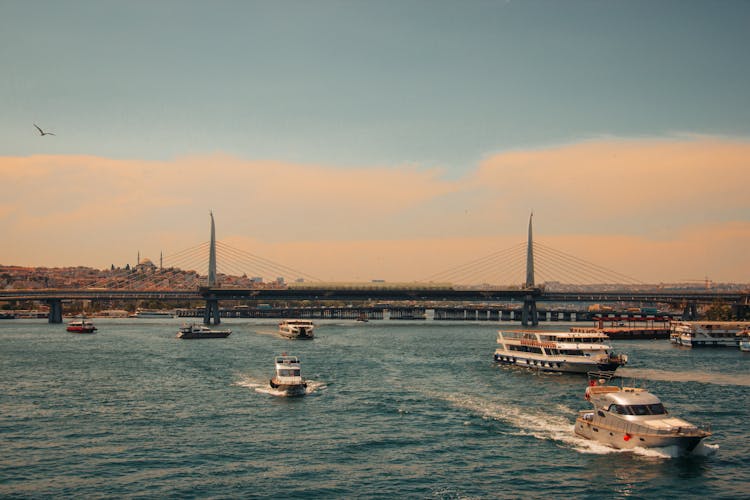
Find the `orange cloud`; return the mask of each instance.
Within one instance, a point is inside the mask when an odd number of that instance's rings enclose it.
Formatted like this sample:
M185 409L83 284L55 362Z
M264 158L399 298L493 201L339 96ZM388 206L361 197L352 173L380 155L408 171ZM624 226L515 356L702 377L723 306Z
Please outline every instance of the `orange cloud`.
M244 160L223 155L178 158L170 161L121 160L84 156L0 157L0 183L6 188L0 212L0 231L9 242L0 248L0 263L30 265L93 265L98 267L133 262L137 251L146 256L174 253L208 240L208 210L216 214L219 239L238 242L235 246L322 278L341 280L366 279L418 280L524 241L528 211L535 210L535 235L550 246L644 281L663 281L708 276L717 281L750 281L750 265L743 256L750 243L750 199L745 192L750 176L750 142L694 137L678 140L599 140L545 149L499 153L488 158L461 179L447 179L439 169L408 166L359 168Z

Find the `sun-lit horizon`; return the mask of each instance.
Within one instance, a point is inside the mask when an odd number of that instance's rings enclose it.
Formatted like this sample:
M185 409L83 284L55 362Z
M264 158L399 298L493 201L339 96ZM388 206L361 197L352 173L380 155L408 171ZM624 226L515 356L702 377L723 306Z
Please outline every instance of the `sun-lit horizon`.
M718 282L750 282L750 200L745 189L750 178L750 67L744 63L750 5L728 1L719 7L703 2L473 2L345 3L323 0L316 2L181 2L128 6L77 1L5 2L0 9L0 98L0 183L5 188L0 204L0 263L5 265L109 267L135 263L137 253L153 260L208 241L208 211L216 214L218 238L244 250L330 281L417 280L525 241L527 218L533 210L538 242L648 283L706 279Z

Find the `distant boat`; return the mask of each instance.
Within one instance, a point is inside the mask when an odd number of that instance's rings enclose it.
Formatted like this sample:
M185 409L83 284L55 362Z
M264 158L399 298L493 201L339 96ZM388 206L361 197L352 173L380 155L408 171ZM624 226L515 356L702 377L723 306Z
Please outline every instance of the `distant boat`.
M128 317L135 318L173 318L174 314L169 311L156 310L144 309L137 309L135 313Z
M739 349L744 352L750 352L750 328L742 331L737 334L737 340Z
M177 338L184 339L197 339L220 338L226 338L233 332L229 329L219 330L210 329L208 326L191 323L182 326L177 333Z
M94 333L98 330L90 321L86 321L86 318L81 318L83 319L71 321L67 326L66 330L69 332L87 334Z
M299 357L295 356L290 356L285 354L275 357L275 372L269 383L271 388L281 392L288 396L300 396L306 394L307 385L301 375L301 366Z
M15 319L16 317L14 313L0 313L0 319Z
M678 321L672 323L671 330L670 341L676 344L689 347L737 347L737 334L746 329L750 328L750 322L716 321Z
M314 335L313 331L315 326L311 320L302 320L296 319L294 320L284 320L279 323L279 333L283 336L290 339L313 339Z
M357 322L368 322L369 320L366 314L365 313L361 313L356 319Z

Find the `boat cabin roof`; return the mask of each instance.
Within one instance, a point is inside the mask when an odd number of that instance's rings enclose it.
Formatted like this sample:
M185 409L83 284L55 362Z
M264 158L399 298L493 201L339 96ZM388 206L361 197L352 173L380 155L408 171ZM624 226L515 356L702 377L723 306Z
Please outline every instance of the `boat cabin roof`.
M661 403L660 399L644 389L627 387L621 388L614 386L595 386L588 388L592 398L597 397L597 399L606 401L612 403L623 405L645 405Z
M298 356L281 355L275 358L275 362L278 364L299 364L300 360Z

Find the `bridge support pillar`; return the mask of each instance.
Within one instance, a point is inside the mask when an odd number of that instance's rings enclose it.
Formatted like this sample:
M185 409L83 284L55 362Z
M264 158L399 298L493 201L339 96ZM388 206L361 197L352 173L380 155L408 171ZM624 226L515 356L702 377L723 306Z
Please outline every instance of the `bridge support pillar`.
M219 325L221 322L219 311L219 305L217 299L206 299L206 305L204 315L203 323L207 325L211 324L213 319L213 325Z
M688 321L692 321L697 320L697 303L689 303L685 305L682 316L682 320Z
M48 299L47 304L49 305L48 322L52 324L59 324L63 322L63 318L62 303L61 299Z
M527 295L524 299L524 303L522 311L522 326L538 326L538 316L536 302L533 296Z

